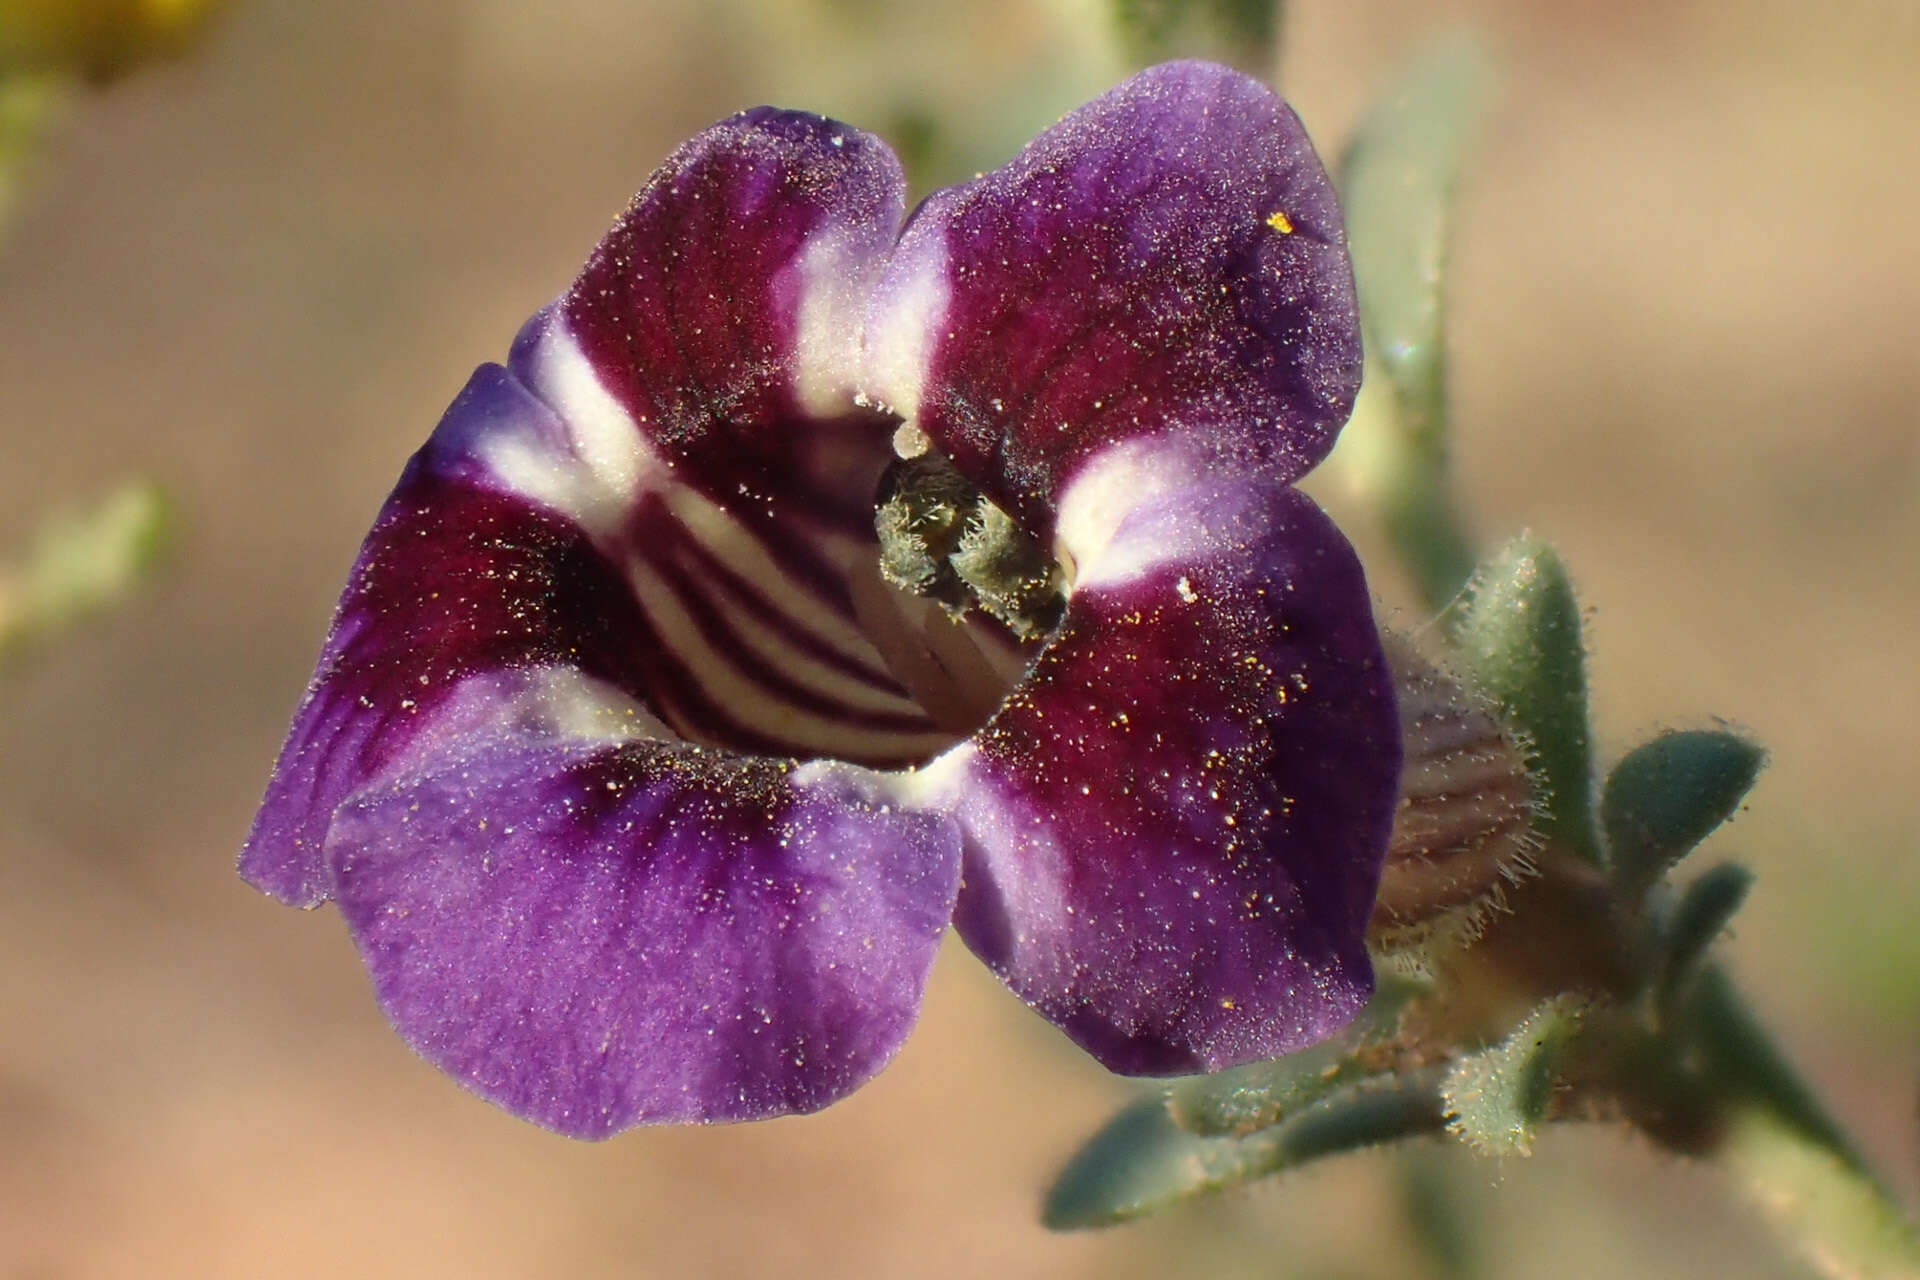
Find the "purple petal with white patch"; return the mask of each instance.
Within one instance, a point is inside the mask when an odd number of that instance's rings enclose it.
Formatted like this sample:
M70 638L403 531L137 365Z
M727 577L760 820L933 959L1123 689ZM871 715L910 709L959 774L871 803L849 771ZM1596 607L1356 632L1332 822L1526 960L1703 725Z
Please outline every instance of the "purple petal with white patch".
M859 623L853 597L875 583L871 502L894 422L852 402L860 312L901 218L898 162L875 139L813 116L756 111L716 126L681 149L640 195L568 294L524 329L506 367L483 366L407 470L366 541L240 866L252 883L292 903L339 899L396 1028L421 1052L490 1098L562 1131L592 1137L636 1121L736 1119L817 1107L857 1085L889 1058L913 1019L959 876L957 839L947 821L874 807L843 764L794 773L793 757L897 764L927 758L955 741L902 686Z
M1346 1023L1372 991L1363 937L1391 819L1401 753L1393 690L1373 625L1363 573L1349 545L1309 498L1273 481L1219 482L1203 457L1163 448L1119 447L1067 492L1060 527L1080 541L1081 571L1061 632L987 729L929 771L964 826L968 852L956 923L966 941L1015 991L1113 1070L1135 1075L1213 1070L1311 1045ZM1107 524L1114 494L1129 494L1125 515Z
M890 261L869 322L869 390L916 424L966 474L1044 540L1062 486L1088 458L1113 442L1172 430L1215 449L1225 472L1296 479L1324 456L1350 412L1360 382L1361 352L1353 282L1336 195L1296 115L1270 88L1214 63L1180 62L1150 68L1041 133L1012 163L971 183L936 193L916 212Z
M719 124L682 147L640 194L566 297L528 323L506 368L483 366L414 461L366 542L240 865L253 884L289 902L312 906L329 896L323 845L333 811L356 789L401 764L438 703L472 673L577 657L582 669L633 691L681 736L759 752L897 763L921 758L952 741L906 693L854 620L853 591L871 577L871 492L886 461L891 421L833 393L854 376L860 312L902 216L899 164L877 139L818 117L758 110Z
M1071 567L1075 579L1062 631L986 731L931 770L967 830L968 861L957 926L1018 993L1116 1071L1154 1074L1213 1069L1309 1044L1345 1022L1371 990L1363 936L1400 767L1397 719L1362 574L1349 545L1311 503L1286 486L1327 452L1357 393L1361 360L1352 278L1336 197L1295 116L1267 87L1221 66L1180 62L1151 69L1049 128L1005 168L929 199L903 233L868 319L871 385Z

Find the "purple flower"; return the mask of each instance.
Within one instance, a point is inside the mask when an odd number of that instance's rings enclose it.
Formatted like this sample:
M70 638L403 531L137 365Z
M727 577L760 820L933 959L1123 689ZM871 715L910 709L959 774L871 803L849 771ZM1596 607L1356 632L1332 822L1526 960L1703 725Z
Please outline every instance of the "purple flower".
M292 905L339 904L391 1022L418 1051L483 1096L556 1131L592 1138L641 1122L736 1120L819 1109L884 1066L914 1022L936 948L949 923L1016 993L1114 1071L1149 1075L1216 1069L1313 1043L1348 1020L1371 988L1363 939L1394 800L1401 751L1394 702L1359 563L1338 530L1290 484L1328 451L1358 388L1361 347L1336 197L1295 116L1266 87L1219 66L1181 62L1151 69L1060 121L1002 170L932 196L905 222L899 163L873 136L815 116L756 108L698 134L655 174L567 292L523 329L505 366L482 365L407 469L365 543L240 864L248 881Z

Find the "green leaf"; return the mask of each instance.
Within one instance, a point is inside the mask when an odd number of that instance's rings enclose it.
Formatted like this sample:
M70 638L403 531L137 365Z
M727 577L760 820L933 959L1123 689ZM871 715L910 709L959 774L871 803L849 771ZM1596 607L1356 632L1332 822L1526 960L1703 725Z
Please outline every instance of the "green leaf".
M1451 1132L1483 1155L1528 1155L1539 1124L1546 1116L1564 1049L1577 1032L1589 1002L1577 995L1563 995L1541 1002L1504 1042L1458 1061L1447 1074L1443 1087Z
M1358 1056L1368 1046L1394 1034L1409 1002L1431 988L1426 982L1391 974L1379 976L1375 994L1353 1023L1332 1039L1298 1052L1209 1075L1190 1077L1173 1083L1168 1090L1168 1108L1176 1124L1202 1136L1244 1135L1280 1123L1305 1107L1381 1070Z
M1755 877L1748 869L1732 863L1714 867L1687 886L1662 929L1666 954L1660 979L1663 1007L1670 1007L1674 995L1693 976L1711 945L1723 932L1746 899Z
M1404 435L1430 449L1444 448L1446 420L1446 376L1444 347L1444 281L1453 206L1470 143L1491 97L1493 64L1478 40L1461 36L1427 50L1372 109L1346 149L1338 169L1364 322L1402 406Z
M1472 138L1492 96L1492 61L1480 42L1462 35L1432 48L1415 61L1368 115L1341 158L1339 178L1369 355L1369 378L1382 374L1392 391L1393 413L1357 416L1342 445L1358 484L1379 504L1390 535L1433 609L1451 599L1471 573L1476 557L1451 498L1447 477L1448 421L1445 328L1446 269L1454 201Z
M1792 1128L1805 1140L1826 1149L1855 1171L1870 1177L1868 1164L1762 1025L1721 967L1706 963L1686 990L1676 1024L1690 1051L1702 1061L1710 1092L1724 1105L1748 1099Z
M1766 757L1762 748L1734 734L1720 731L1669 732L1634 750L1617 764L1607 779L1600 810L1615 879L1625 899L1633 902L1734 812L1754 783Z
M1545 813L1537 825L1542 834L1558 838L1582 858L1598 866L1605 861L1594 826L1593 774L1581 615L1572 585L1558 556L1547 543L1523 533L1482 567L1456 604L1452 617L1453 637L1468 662L1481 692L1493 699L1500 714L1532 740L1537 783L1544 789Z
M1759 1022L1722 969L1708 963L1690 986L1678 1025L1687 1042L1683 1048L1702 1070L1706 1090L1720 1114L1718 1159L1791 1242L1825 1275L1904 1280L1920 1275L1920 1233L1898 1197L1875 1174Z
M1157 1213L1211 1193L1281 1172L1319 1157L1355 1150L1442 1128L1445 1119L1435 1080L1430 1074L1358 1086L1314 1104L1287 1123L1243 1138L1205 1137L1188 1132L1173 1121L1160 1096L1146 1098L1120 1112L1073 1157L1048 1194L1043 1209L1043 1223L1056 1230L1110 1225Z

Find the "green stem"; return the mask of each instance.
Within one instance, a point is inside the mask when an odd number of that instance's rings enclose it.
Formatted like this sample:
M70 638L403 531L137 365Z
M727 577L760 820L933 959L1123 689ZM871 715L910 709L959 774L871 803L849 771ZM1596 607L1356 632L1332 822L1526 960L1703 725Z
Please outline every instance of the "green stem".
M1451 500L1444 458L1411 443L1395 457L1378 495L1386 531L1429 611L1436 614L1453 601L1476 568L1477 553Z
M1773 1042L1723 971L1711 966L1701 973L1683 1023L1695 1038L1709 1076L1708 1093L1722 1104L1723 1133L1710 1155L1740 1183L1782 1235L1825 1275L1841 1280L1920 1279L1920 1232L1907 1210L1872 1172L1863 1157Z

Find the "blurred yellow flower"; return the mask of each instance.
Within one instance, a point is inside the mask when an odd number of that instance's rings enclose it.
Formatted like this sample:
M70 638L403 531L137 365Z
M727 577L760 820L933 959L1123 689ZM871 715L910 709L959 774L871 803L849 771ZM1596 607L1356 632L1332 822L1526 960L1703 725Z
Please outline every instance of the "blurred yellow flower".
M0 70L74 69L99 78L110 78L141 62L179 54L194 44L224 0L0 0Z

